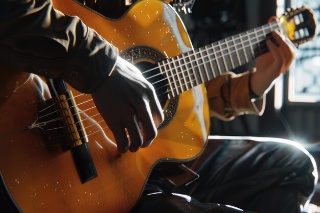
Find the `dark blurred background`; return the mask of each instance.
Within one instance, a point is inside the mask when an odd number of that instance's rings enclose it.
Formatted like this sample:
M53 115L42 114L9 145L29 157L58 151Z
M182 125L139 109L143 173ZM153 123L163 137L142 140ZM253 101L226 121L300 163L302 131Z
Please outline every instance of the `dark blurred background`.
M297 51L294 63L288 72L280 79L278 79L276 86L268 93L265 112L262 116L245 115L238 117L232 121L226 122L212 118L210 131L212 135L235 136L251 136L274 137L287 139L299 142L309 149L315 159L318 165L320 165L320 51L320 40L319 29L316 30L316 37L314 40L301 45ZM296 8L305 5L314 11L313 20L320 21L320 0L172 0L172 5L182 3L189 4L191 11L186 13L182 10L175 7L184 22L189 35L195 49L239 33L249 30L267 23L270 17L275 16L279 16L285 12L288 7ZM116 1L94 1L92 7L111 18L119 18L130 6L135 0L118 0ZM312 202L320 207L320 183L313 198ZM242 72L254 66L254 61L246 66L233 71L236 73ZM119 10L114 10L114 6L115 2L119 4ZM309 17L300 17L302 22L306 21ZM87 4L92 1L81 0L77 0Z
M217 135L236 136L252 136L275 137L289 139L300 143L307 147L315 159L318 165L320 165L320 35L318 26L317 37L312 41L299 46L296 55L296 59L289 72L284 75L283 78L278 80L276 86L267 94L266 110L262 116L245 115L238 117L232 121L228 122L224 122L214 118L211 119L211 134ZM320 1L308 0L201 0L196 0L193 5L191 13L187 14L178 11L184 21L191 39L195 48L197 48L235 34L266 24L270 17L284 13L287 7L298 7L302 5L306 5L314 11L315 19L320 23ZM320 182L311 201L313 203L320 206ZM245 71L243 69L233 70L235 73ZM254 63L243 68L250 68Z
M277 82L277 89L274 88L268 93L266 110L262 117L247 115L241 116L230 122L224 122L212 118L211 133L217 135L244 135L278 137L285 138L306 143L314 143L320 141L320 66L320 42L319 31L317 38L300 46L297 53L296 60L289 73ZM282 14L287 7L297 7L303 4L311 8L315 13L315 19L319 19L320 5L320 1L282 0L284 1L268 0L196 0L193 5L191 13L186 14L182 11L178 11L183 19L195 48L200 47L213 42L267 23L268 19L272 16ZM233 72L242 72L240 69Z

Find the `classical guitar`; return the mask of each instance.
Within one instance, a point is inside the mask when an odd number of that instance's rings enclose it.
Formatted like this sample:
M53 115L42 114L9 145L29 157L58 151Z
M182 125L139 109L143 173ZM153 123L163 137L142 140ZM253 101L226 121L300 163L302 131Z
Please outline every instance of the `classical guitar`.
M279 30L297 45L314 38L316 26L312 11L304 6L294 10L289 10L279 18L279 22L273 22L194 50L184 26L176 11L167 2L155 0L138 0L120 19L114 20L105 17L75 0L54 0L54 6L66 14L79 16L84 22L113 44L119 48L122 56L139 67L148 80L153 83L163 106L165 120L159 128L158 136L152 145L135 153L118 154L112 133L95 107L90 95L82 94L72 88L61 80L43 79L33 74L23 73L7 77L5 84L0 90L0 158L1 182L7 193L23 212L128 212L140 197L151 170L160 162L185 162L196 158L201 152L206 144L209 130L209 112L204 83L228 71L247 63L267 51L264 42L272 31Z

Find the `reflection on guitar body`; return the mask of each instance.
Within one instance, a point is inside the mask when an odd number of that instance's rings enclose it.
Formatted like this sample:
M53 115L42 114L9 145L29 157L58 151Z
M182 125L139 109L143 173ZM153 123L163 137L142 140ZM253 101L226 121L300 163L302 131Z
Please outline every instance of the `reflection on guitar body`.
M138 66L149 81L153 83L162 104L165 115L165 120L159 129L159 134L151 146L134 153L118 154L112 133L95 107L90 95L82 94L67 85L65 92L55 95L52 86L37 76L23 73L8 80L6 86L0 90L0 97L8 97L0 102L0 141L1 147L0 156L0 169L9 193L23 212L127 212L134 206L140 195L152 168L159 162L184 162L193 159L199 155L206 144L209 131L209 112L204 83L230 70L247 63L266 51L263 43L271 31L282 29L281 25L275 22L212 44L194 51L182 21L172 7L163 1L151 0L144 0L136 2L123 17L117 20L109 19L72 0L54 0L54 7L67 14L79 16L84 22L113 44L118 47L122 56ZM312 23L302 27L308 32L307 38L291 35L297 28L291 18L298 13L307 20L313 17L305 7L297 11L285 14L282 24L290 27L287 34L290 39L298 44L311 38L315 27ZM92 175L84 181L81 179L79 169L76 165L77 159L71 151L84 143L92 159L84 158L83 163L91 162L98 175Z
M111 132L96 109L90 95L82 94L71 88L82 122L88 141L87 145L92 157L98 176L84 183L81 182L74 160L70 151L65 149L66 137L59 137L60 120L51 116L57 107L47 103L46 108L40 108L38 103L49 97L49 90L43 96L39 88L46 89L48 85L35 75L23 74L17 78L7 83L14 86L16 81L25 82L16 89L15 93L9 92L3 95L10 97L0 106L1 119L0 142L2 146L0 168L9 192L23 212L87 212L126 212L133 207L140 195L149 174L155 163L159 161L184 161L194 158L201 152L207 140L209 124L209 114L203 85L197 86L170 100L164 94L163 103L166 116L166 121L160 129L158 136L151 146L136 153L118 154ZM102 29L99 33L109 35L106 39L118 46L125 58L130 58L142 66L151 67L159 60L186 52L192 49L188 36L180 19L173 9L165 3L160 1L142 1L134 5L123 18L113 21L94 13L87 8L70 0L71 1L54 1L54 6L66 13L83 13L85 17L81 17L90 27ZM15 132L29 126L30 130ZM134 58L137 52L141 53L138 58ZM41 137L44 130L47 138ZM91 20L92 26L87 20Z

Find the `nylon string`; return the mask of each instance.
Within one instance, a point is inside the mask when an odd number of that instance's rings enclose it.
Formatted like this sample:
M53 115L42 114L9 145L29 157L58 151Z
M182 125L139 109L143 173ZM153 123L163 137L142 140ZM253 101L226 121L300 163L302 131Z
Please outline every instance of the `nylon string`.
M255 31L246 34L241 37L240 36L236 38L234 44L238 40L239 42L243 38L247 38L254 34L258 33L258 36L255 36L257 42L251 42L248 40L242 41L242 43L248 43L247 45L243 45L240 49L234 48L236 50L231 51L226 54L223 52L231 48L222 48L218 51L211 54L206 54L206 56L209 60L209 56L220 54L219 57L215 58L214 60L225 57L226 55L230 55L231 53L235 53L246 48L261 42L259 40L261 37L267 39L266 35L265 35L263 27L260 31ZM55 110L43 115L37 119L34 123L27 127L27 129L39 128L43 129L42 127L50 123L61 121L61 120L65 118L56 118L43 122L38 123L38 120L65 109L61 109L57 110ZM84 110L80 110L77 106L79 106L86 103L93 101L91 98L85 101L80 103L76 106L72 106L69 108L76 107L79 114L84 113L96 108L95 106L88 108ZM188 68L190 69L194 68L193 63L198 60L191 60L184 64L185 65L180 65L176 67L180 68L184 66ZM55 104L51 104L53 105L48 106L41 111L51 110L51 108L55 108ZM151 76L145 79L149 80L163 74L158 72L158 74ZM66 126L59 126L51 129L46 129L46 131L52 131L60 128L64 128ZM87 120L100 115L101 114L97 113L90 117L81 120L83 121ZM141 72L144 74L152 71L159 68L157 67ZM87 137L101 131L101 129L98 130L89 134L86 134ZM211 61L210 60L206 61L202 60L203 62L199 64L198 62L197 66L205 64ZM160 83L167 79L163 79L153 83L153 85ZM81 94L74 96L74 100L75 99L86 94ZM97 124L94 123L87 126L84 128L86 129ZM193 54L196 55L207 50L205 49ZM274 23L278 24L274 21L273 25L269 24L269 28L274 27ZM103 118L101 121L94 121L98 123L98 124L104 122ZM156 89L160 89L169 85L167 84ZM167 92L157 95L160 96L167 94ZM179 73L172 76L171 77L177 76ZM104 127L103 130L109 127ZM187 65L191 65L192 66L187 67ZM231 42L230 40L225 43ZM236 44L232 45L236 47ZM170 71L166 71L165 74ZM187 71L181 71L184 72L189 72ZM74 116L73 114L69 116ZM72 123L68 125L73 125ZM191 83L191 81L187 83ZM77 124L78 122L74 123Z

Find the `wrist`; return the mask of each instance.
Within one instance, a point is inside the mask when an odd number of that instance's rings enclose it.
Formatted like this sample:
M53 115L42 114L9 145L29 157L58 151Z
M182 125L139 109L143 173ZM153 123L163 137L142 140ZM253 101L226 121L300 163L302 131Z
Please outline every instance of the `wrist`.
M253 74L251 73L249 77L248 82L249 94L251 99L259 99L263 96L261 94L261 96L256 93L253 89L252 87L251 80Z

